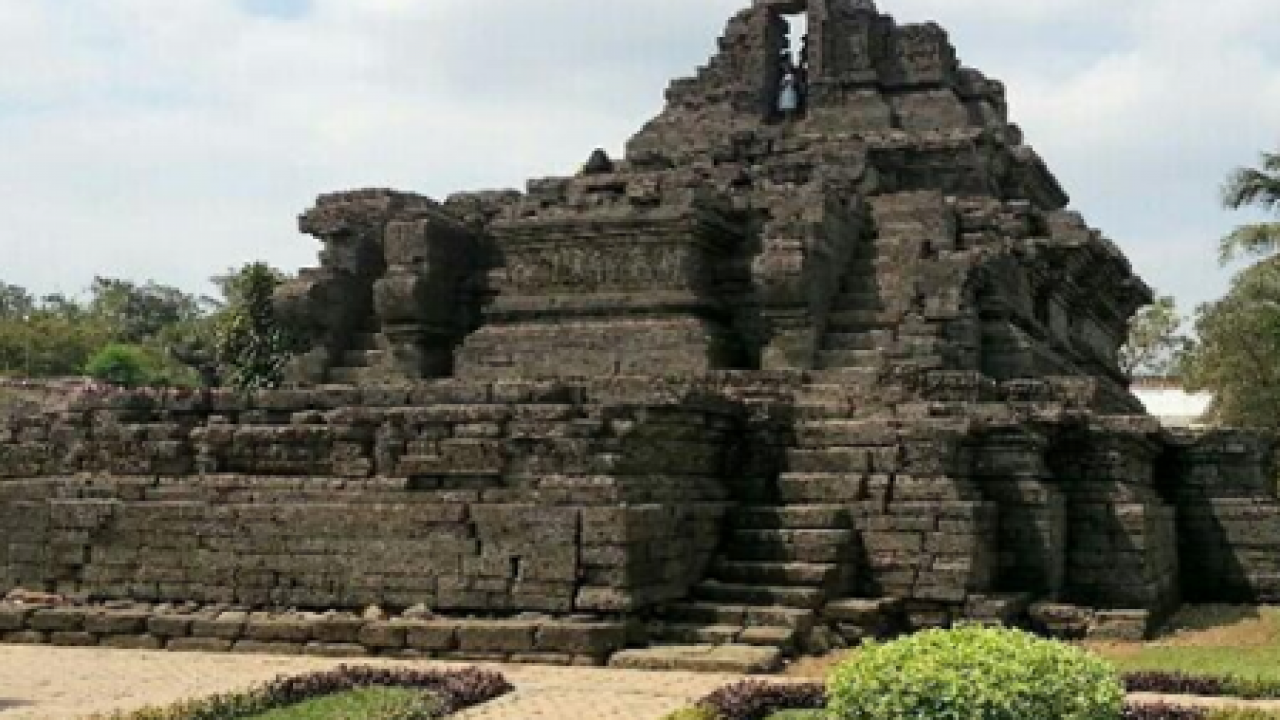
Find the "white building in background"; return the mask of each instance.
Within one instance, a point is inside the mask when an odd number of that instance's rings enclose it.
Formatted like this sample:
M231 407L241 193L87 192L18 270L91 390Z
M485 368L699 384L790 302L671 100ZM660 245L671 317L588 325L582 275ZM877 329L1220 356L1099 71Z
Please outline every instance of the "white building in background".
M1204 393L1187 393L1176 380L1161 378L1142 378L1134 380L1132 387L1134 393L1152 415L1156 417L1167 427L1190 427L1202 424L1213 400L1212 394Z

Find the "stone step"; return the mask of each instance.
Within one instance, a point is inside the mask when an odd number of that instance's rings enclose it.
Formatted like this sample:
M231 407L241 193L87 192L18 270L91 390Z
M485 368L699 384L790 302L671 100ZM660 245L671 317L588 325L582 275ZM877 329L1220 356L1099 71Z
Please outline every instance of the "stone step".
M709 580L701 583L694 587L693 596L698 599L716 603L727 603L754 606L772 606L814 610L818 609L825 600L825 593L822 589L807 587L776 587L746 584L735 584Z
M692 623L658 622L649 624L648 635L653 645L724 645L737 644L779 648L788 654L794 650L798 641L799 630L795 628L762 626L748 627L733 625L707 625Z
M789 655L793 653L799 643L801 631L796 628L761 626L744 628L738 639L738 644L777 648Z
M899 618L903 612L904 602L897 598L875 598L871 599L847 598L828 603L822 611L825 618L836 622L865 625L871 625Z
M359 350L350 350L343 354L343 365L348 367L361 368L373 367L382 363L386 356L385 351L379 350L357 349Z
M806 401L817 402L832 398L851 399L864 399L876 393L882 384L882 380L878 372L860 368L856 368L839 373L831 372L813 380L797 391L797 400L802 402Z
M900 471L903 464L902 453L897 445L876 445L874 446L841 446L807 447L787 450L786 455L789 471L797 473L875 473L886 474Z
M840 566L832 563L815 563L748 561L734 561L719 559L711 570L714 577L727 583L744 583L777 586L827 587L839 578Z
M673 623L713 625L734 625L746 627L782 627L803 630L811 629L815 616L814 610L772 606L756 606L708 602L688 601L673 604L666 607L663 616Z
M856 502L868 499L868 482L864 474L854 473L784 473L778 480L778 493L782 502L789 503Z
M328 375L329 382L336 384L360 384L368 381L368 367L334 367L329 370Z
M817 505L761 506L742 507L732 513L731 522L734 528L741 529L847 529L851 527L848 509L841 505L815 504Z
M839 528L837 529L735 529L731 531L731 537L734 544L756 544L765 545L782 544L825 545L842 546L852 541L857 536L851 528Z
M901 442L900 434L897 427L882 418L859 420L836 418L803 419L795 428L797 443L801 448L820 447L884 447L895 446Z
M623 669L666 671L677 670L696 672L744 674L763 674L777 671L782 665L783 654L779 648L736 645L675 645L623 651L614 655L609 662L611 667Z
M853 404L846 402L829 400L823 401L815 401L803 400L796 404L794 412L797 419L818 419L848 417L853 413Z
M745 630L743 625L728 625L673 622L656 622L649 625L649 638L655 644L678 645L692 645L701 644L722 645L735 643Z
M849 560L858 544L858 536L851 530L816 530L775 529L771 530L734 530L724 552L727 559L736 560L821 563L841 563Z
M848 368L873 368L883 363L888 356L883 349L868 349L866 350L823 350L819 353L818 366L823 369Z
M894 325L895 317L890 313L878 308L860 309L855 308L845 309L837 307L828 315L828 325L829 331L846 328L852 330L875 328L886 328Z
M860 399L864 405L879 399L879 394L871 394L877 387L882 385L882 367L848 367L846 368L822 368L812 371L812 380L814 384L806 388L801 396L802 400L820 401L820 397L814 394L816 388L831 386L853 388L845 392L847 397Z
M888 330L868 330L851 332L835 331L828 332L823 339L823 352L843 351L876 350L886 346L893 341L893 333Z

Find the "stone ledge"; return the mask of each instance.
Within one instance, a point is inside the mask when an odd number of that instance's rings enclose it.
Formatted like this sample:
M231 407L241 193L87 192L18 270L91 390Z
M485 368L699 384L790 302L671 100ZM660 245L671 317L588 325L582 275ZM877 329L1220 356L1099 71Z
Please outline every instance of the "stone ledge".
M0 644L41 644L118 649L167 650L177 652L222 652L340 657L383 657L466 660L482 658L490 661L556 665L600 666L628 643L628 623L620 621L538 618L490 619L434 617L429 619L364 619L348 613L274 613L211 609L180 612L172 609L112 608L93 606L36 606L0 604Z

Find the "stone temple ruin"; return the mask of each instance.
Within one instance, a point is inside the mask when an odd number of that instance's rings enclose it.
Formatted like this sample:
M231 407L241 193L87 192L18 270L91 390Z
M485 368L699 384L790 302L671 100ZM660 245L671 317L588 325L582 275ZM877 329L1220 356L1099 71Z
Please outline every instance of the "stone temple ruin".
M300 224L324 244L319 263L278 294L278 311L306 332L311 348L290 366L290 387L248 397L215 391L188 397L118 396L0 426L0 586L61 595L62 603L0 605L2 640L182 649L389 654L653 667L768 670L782 657L900 631L968 621L1015 623L1062 635L1143 636L1182 601L1280 601L1280 519L1267 444L1243 432L1170 433L1145 413L1116 362L1128 320L1152 295L1116 247L1067 208L1068 196L1008 118L1004 86L961 64L942 27L898 24L864 0L764 0L734 16L710 63L670 86L665 109L630 140L622 160L596 152L576 176L531 180L526 192L464 192L442 201L375 189L323 196ZM790 15L808 18L801 57L786 56Z

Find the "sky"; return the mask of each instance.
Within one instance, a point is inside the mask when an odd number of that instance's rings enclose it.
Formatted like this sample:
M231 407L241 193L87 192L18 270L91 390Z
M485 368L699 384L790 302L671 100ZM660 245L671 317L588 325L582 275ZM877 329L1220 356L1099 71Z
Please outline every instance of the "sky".
M526 178L570 174L597 145L619 155L626 139L660 108L666 83L706 62L727 18L748 0L180 0L0 0L0 279L42 292L80 293L95 275L154 280L204 292L211 275L255 259L290 270L313 264L318 243L296 231L296 218L320 193L359 187L392 187L442 198L460 189L520 187ZM1267 0L932 0L881 0L880 7L903 23L935 20L949 30L963 62L1007 83L1013 117L1071 194L1074 206L1124 248L1147 281L1188 310L1223 293L1232 273L1216 263L1215 240L1252 215L1219 209L1219 187L1231 168L1254 162L1260 151L1280 146L1280 3Z

